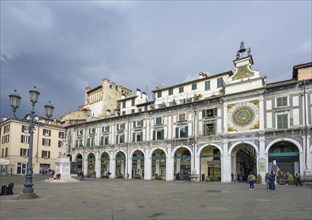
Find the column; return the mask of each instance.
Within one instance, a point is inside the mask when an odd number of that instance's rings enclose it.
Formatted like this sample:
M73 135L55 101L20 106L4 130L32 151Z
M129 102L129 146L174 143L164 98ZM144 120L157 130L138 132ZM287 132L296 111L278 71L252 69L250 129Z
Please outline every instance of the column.
M223 143L223 155L221 155L221 182L231 182L231 155L229 155L228 148L228 143L229 142L225 141Z
M144 179L147 180L151 180L151 157L147 156L144 159ZM148 155L147 152L146 155Z
M174 179L174 159L171 154L171 147L168 147L168 155L166 159L166 181L173 181Z
M257 155L257 170L258 174L260 174L262 178L262 184L266 183L265 182L265 174L270 171L267 170L268 166L268 154L265 154L265 138L263 137L259 137L259 153Z
M114 157L114 152L112 152L110 153L110 157L109 164L110 162L109 168L110 168L109 172L111 173L111 178L115 178L116 165L116 161Z
M95 156L95 167L96 175L97 179L99 177L101 177L101 159L99 159L99 153L97 152Z

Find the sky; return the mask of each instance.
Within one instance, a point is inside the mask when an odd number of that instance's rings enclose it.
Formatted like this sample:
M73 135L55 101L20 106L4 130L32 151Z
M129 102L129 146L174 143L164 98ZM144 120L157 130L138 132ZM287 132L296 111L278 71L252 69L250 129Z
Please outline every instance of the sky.
M84 91L87 86L94 88L101 85L103 79L107 78L116 83L132 90L134 95L137 88L147 93L152 101L151 92L158 86L169 86L198 78L198 72L204 72L209 75L235 70L233 62L242 40L246 46L251 48L254 64L252 68L267 76L267 83L292 79L292 66L312 61L312 1L139 1L52 1L17 1L1 0L1 105L0 116L13 116L8 97L16 88L22 99L16 115L23 117L32 110L27 92L36 86L41 95L35 109L37 115L44 116L44 106L50 100L55 107L54 117L59 118L69 112L75 111L84 104Z

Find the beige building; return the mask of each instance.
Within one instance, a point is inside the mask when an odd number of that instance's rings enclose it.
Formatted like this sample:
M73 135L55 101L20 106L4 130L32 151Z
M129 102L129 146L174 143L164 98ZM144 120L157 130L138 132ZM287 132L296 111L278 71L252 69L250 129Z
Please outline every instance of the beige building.
M17 174L25 174L27 169L27 165L29 150L29 142L30 138L29 129L29 125L27 122L27 116L23 121L4 117L0 125L0 158L2 158L10 161L8 165L1 166L1 172ZM50 169L55 169L56 158L63 152L62 148L64 144L65 136L65 129L61 127L59 121L41 118L37 122L38 124L35 128L33 142L33 171L35 175L42 171Z

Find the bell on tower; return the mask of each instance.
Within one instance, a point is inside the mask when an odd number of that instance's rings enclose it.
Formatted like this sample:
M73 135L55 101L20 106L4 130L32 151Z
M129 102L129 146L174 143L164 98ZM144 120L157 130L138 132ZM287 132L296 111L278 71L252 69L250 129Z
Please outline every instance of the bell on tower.
M244 53L246 50L245 45L244 47L244 42L242 41L240 45L240 49L237 51L240 53Z

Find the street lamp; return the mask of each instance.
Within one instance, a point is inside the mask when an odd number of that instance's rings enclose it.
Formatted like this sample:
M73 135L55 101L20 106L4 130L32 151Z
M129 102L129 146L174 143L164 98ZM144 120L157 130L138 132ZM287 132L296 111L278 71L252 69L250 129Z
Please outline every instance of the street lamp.
M27 169L24 186L23 192L20 196L21 199L32 199L37 197L38 196L34 193L32 180L33 178L32 158L33 152L33 137L34 129L37 124L36 118L37 118L34 108L36 103L38 102L38 100L40 93L36 90L36 86L33 89L29 91L29 98L32 104L32 109L29 115L29 119L27 119L29 126L30 139L29 140L29 149L28 160ZM16 111L19 107L20 102L21 98L17 92L17 90L15 90L13 94L9 95L10 100L10 104L13 110L15 119L19 120L16 115ZM54 108L49 101L49 104L48 104L44 106L46 115L49 119L52 116Z

